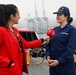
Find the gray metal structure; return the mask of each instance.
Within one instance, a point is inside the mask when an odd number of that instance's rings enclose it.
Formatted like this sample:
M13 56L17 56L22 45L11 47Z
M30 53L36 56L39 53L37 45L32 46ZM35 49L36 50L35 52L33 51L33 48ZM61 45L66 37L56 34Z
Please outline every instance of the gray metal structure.
M43 13L43 17L39 17L36 5L36 1L34 2L35 4L35 17L33 18L29 17L32 15L28 14L27 20L26 18L27 22L27 28L30 30L34 30L38 33L46 33L48 29L48 24L49 26L48 21L48 17L46 17L46 13L44 7L44 0L42 0Z

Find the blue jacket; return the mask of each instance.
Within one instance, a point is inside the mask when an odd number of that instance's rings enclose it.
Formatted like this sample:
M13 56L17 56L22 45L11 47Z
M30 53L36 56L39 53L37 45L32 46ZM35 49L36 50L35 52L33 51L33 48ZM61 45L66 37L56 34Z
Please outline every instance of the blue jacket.
M50 67L50 75L75 75L75 71L74 60L73 55L75 51L76 45L76 29L72 26L68 24L63 28L62 28L59 26L54 28L56 32L55 36L51 38L51 39L46 47L46 51L45 56L47 57L48 56L52 57L50 58L52 59L55 60L53 59L58 60L59 63L60 64L54 67Z

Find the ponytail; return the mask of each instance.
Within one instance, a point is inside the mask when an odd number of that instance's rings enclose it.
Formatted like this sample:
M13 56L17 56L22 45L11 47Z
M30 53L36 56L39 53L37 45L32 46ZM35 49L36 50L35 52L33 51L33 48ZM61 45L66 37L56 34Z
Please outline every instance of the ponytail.
M64 16L68 16L67 21L69 24L74 20L72 19L74 18L70 17L70 13L68 14L64 14Z
M73 18L71 17L67 19L68 23L70 24L73 20Z

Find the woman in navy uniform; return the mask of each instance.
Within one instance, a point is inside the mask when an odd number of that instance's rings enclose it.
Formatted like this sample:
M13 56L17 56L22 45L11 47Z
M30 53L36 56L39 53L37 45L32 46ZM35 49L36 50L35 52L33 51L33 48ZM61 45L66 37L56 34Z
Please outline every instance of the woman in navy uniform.
M47 59L48 62L50 63L47 65L51 67L49 69L50 75L75 75L75 67L73 55L75 51L76 43L76 29L71 25L70 24L73 20L74 19L70 17L70 12L68 8L64 6L63 6L59 8L58 11L53 13L53 14L57 14L56 19L58 24L59 23L60 25L54 28L54 29L56 33L54 37L52 37L46 47L46 51L45 55Z

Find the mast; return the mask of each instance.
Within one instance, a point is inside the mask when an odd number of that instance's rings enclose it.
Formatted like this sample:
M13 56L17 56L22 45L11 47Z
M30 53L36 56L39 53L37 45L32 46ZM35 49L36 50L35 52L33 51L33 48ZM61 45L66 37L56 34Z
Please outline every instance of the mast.
M42 0L42 4L43 10L43 17L46 17L46 13L44 7L44 0Z
M38 17L38 14L36 5L36 1L34 1L35 5L35 16Z
M44 33L45 32L48 30L48 17L47 19L46 14L44 6L44 0L42 0L43 14L42 23L42 24L44 28L42 29Z
M41 18L39 17L36 5L36 1L34 2L35 4L35 17L34 22L37 33L40 33L41 31Z

